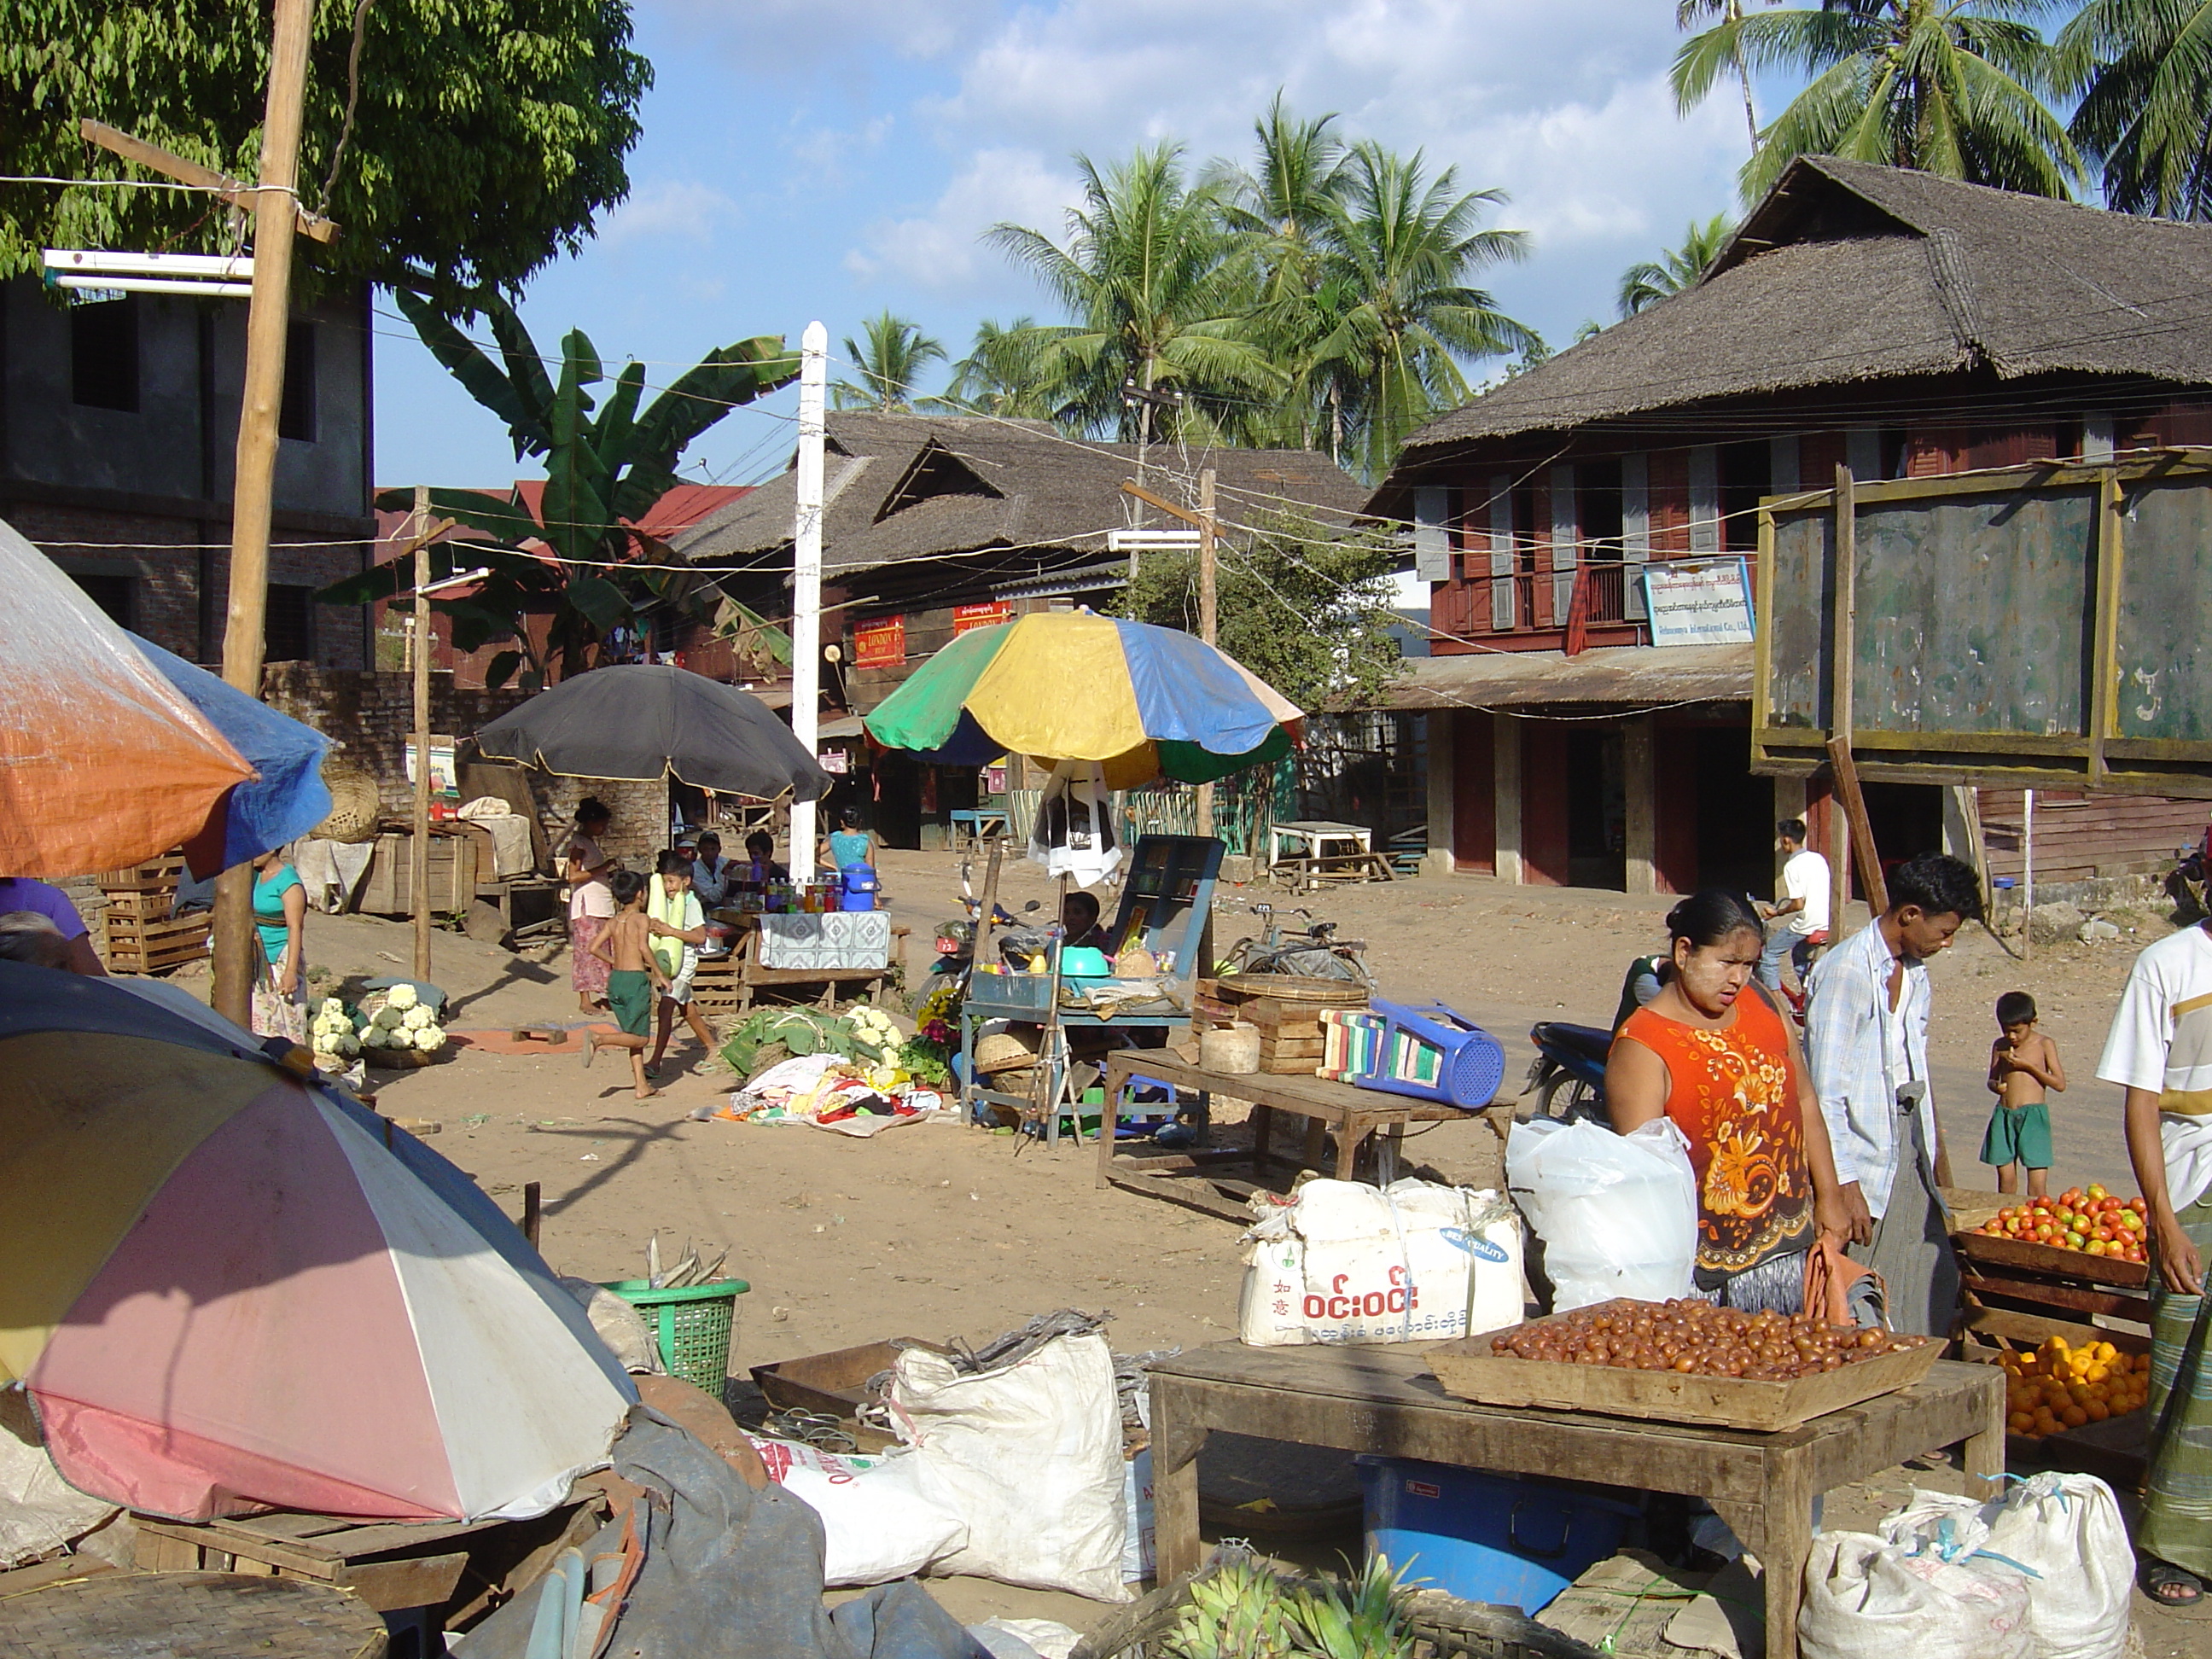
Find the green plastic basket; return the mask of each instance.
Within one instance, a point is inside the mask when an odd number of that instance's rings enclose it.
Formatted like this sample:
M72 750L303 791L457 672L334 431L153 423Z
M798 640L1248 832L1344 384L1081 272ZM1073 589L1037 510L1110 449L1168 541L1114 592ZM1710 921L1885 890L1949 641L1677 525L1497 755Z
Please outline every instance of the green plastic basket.
M725 1279L672 1289L653 1289L647 1280L615 1281L601 1285L635 1306L653 1328L661 1358L668 1371L720 1400L726 1379L737 1297L750 1291L747 1280Z

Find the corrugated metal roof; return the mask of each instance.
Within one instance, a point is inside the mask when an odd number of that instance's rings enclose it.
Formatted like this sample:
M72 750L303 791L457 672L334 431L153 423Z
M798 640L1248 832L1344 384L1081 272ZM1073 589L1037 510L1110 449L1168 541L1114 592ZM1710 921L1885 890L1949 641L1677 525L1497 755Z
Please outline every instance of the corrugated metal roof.
M1650 706L1699 701L1747 702L1751 697L1753 672L1753 646L1620 647L1589 650L1569 659L1559 652L1491 652L1431 656L1407 661L1403 676L1386 689L1376 706L1397 711L1500 708L1566 702Z

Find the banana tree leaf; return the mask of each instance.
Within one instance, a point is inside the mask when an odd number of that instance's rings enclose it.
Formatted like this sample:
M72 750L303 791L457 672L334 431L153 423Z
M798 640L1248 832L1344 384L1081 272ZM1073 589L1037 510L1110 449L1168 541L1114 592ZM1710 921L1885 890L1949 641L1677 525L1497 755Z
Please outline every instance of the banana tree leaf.
M507 422L518 460L531 453L544 453L552 441L544 415L460 328L428 301L403 289L395 291L395 301L428 347L471 395Z
M506 367L507 377L527 407L538 411L541 422L548 421L554 392L552 382L545 370L544 359L519 316L503 298L495 293L486 297L485 308Z
M605 477L617 477L634 460L638 438L635 418L644 382L645 365L634 362L626 366L616 380L615 389L594 424L594 438L592 447Z
M635 611L630 601L617 586L603 577L587 576L570 582L567 592L571 605L593 624L603 634L630 620Z

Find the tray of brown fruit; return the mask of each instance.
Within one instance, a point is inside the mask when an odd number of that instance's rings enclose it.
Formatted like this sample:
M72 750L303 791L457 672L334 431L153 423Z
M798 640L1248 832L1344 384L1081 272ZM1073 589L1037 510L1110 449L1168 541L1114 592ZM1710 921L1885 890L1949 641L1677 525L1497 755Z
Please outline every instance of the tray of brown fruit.
M1434 1373L1449 1393L1482 1403L1577 1411L1764 1431L1782 1430L1921 1381L1941 1351L1941 1345L1927 1338L1829 1325L1814 1315L1750 1314L1686 1298L1662 1304L1620 1300L1589 1306L1441 1346L1429 1355Z

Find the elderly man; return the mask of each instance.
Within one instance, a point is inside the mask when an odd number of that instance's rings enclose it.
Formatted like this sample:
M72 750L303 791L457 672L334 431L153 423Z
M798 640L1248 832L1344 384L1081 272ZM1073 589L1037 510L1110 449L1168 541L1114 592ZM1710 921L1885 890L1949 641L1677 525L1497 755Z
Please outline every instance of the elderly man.
M1942 1148L1929 1090L1926 1042L1930 1000L1927 962L1949 945L1960 927L1984 913L1978 880L1971 866L1932 852L1912 858L1888 876L1889 908L1865 929L1825 957L1813 972L1806 1015L1806 1052L1813 1082L1828 1127L1855 1255L1870 1263L1885 1280L1891 1322L1904 1332L1946 1336L1955 1317L1959 1276L1937 1174Z

